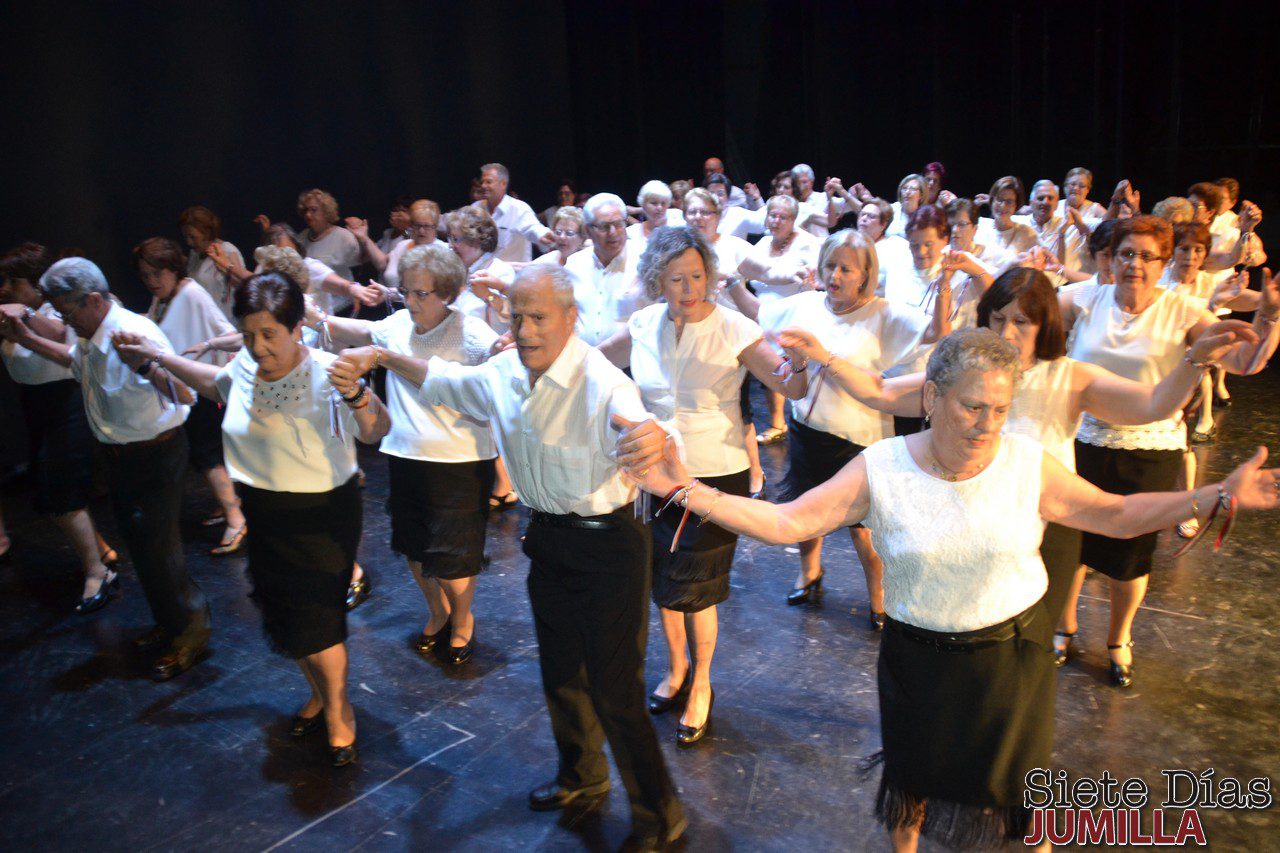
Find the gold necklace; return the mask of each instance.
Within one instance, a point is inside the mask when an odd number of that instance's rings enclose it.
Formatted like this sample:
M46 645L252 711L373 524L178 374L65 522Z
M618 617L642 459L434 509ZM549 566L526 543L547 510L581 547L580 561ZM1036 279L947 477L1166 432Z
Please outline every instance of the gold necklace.
M962 479L960 473L952 470L948 468L939 461L930 443L927 449L929 453L929 466L939 477L948 482L956 482ZM990 459L981 465L977 470L963 479L970 479L976 476L980 473L990 464Z

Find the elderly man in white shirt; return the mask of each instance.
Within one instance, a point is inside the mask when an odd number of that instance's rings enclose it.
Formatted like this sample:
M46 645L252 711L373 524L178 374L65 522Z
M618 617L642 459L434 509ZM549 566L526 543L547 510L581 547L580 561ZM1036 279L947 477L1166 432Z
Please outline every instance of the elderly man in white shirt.
M1071 206L1061 206L1058 186L1049 179L1041 179L1033 185L1030 198L1031 215L1012 215L1011 220L1030 226L1036 234L1038 245L1055 256L1069 270L1086 271L1089 257L1087 245L1092 228L1099 220L1095 219L1090 222L1079 209Z
M155 323L123 307L113 298L101 270L86 258L72 257L53 264L40 280L40 288L79 338L73 347L43 338L24 343L31 351L69 367L81 386L91 430L105 452L109 485L116 523L124 539L157 626L134 644L141 650L165 649L151 670L155 680L168 680L206 657L211 618L205 595L186 571L179 529L179 514L188 453L183 426L195 395L151 360L135 370L126 365L113 346L113 336L122 332L140 335L168 354L174 349Z
M484 210L493 218L499 229L498 247L495 254L498 259L508 262L529 262L532 258L531 243L539 243L545 251L555 247L556 241L549 228L540 221L532 209L526 202L510 197L507 193L509 182L509 171L501 163L489 163L481 167L480 187L485 197L473 205Z
M791 171L792 183L795 197L799 204L799 212L795 226L823 240L829 235L829 207L834 207L838 215L843 212L843 200L833 197L824 191L814 191L815 173L811 166L800 162Z
M523 267L510 290L513 347L474 367L434 358L426 362L386 350L366 348L345 351L334 370L353 380L379 363L420 387L420 399L429 406L445 406L489 424L519 495L533 510L523 546L532 563L528 583L538 641L543 684L560 761L556 779L530 793L529 806L539 812L601 797L611 787L601 732L608 739L631 803L632 839L644 849L656 849L679 838L687 825L648 716L643 676L652 539L632 510L637 490L620 466L643 468L659 461L667 436L644 408L637 387L601 353L573 334L577 318L574 282L563 269L545 265Z
M638 260L643 247L631 244L626 235L626 205L619 196L607 192L592 196L586 203L583 210L593 249L575 253L566 260L564 268L572 277L577 304L578 336L591 346L596 346L627 326L631 314L651 303L637 277Z
M729 182L726 206L749 210L756 210L762 207L763 201L759 192L747 192ZM704 161L703 170L703 186L706 187L706 179L715 174L726 175L725 168L722 159L713 156ZM746 189L755 190L754 184L747 184Z

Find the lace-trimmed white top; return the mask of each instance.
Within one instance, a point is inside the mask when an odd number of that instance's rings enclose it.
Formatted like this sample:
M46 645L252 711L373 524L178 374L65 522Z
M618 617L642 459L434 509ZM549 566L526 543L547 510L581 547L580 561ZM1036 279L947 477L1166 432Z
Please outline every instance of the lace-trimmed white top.
M870 509L864 521L884 562L885 610L894 619L929 631L967 632L998 624L1031 607L1047 590L1047 574L1039 553L1044 527L1039 511L1043 448L1021 435L1004 435L992 464L971 479L951 483L927 474L913 460L902 436L882 441L864 450L870 494Z

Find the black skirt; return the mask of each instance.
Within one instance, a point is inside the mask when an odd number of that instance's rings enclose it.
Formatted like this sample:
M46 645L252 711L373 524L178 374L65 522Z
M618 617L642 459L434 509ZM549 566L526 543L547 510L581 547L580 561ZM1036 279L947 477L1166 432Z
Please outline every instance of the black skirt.
M1182 468L1183 450L1127 450L1097 447L1077 441L1075 445L1077 472L1081 477L1103 490L1118 495L1127 495L1145 492L1174 490ZM1081 563L1115 580L1131 581L1150 573L1159 532L1153 532L1129 539L1117 539L1091 533L1082 534Z
M889 619L881 641L878 676L883 752L877 757L884 767L876 805L877 818L890 830L914 826L923 816L922 835L953 847L993 847L1024 837L1029 828L1031 811L1022 807L1026 773L1035 767L1048 768L1052 750L1055 686L1051 649L1053 626L1042 601L1017 618L1021 624L1017 637L968 652L943 651L904 634L901 624ZM910 631L927 639L945 636L906 625Z
M389 484L388 513L391 519L393 551L421 564L423 576L449 580L468 578L479 574L483 566L485 531L489 508L488 502L495 478L494 460L444 463L388 456Z
M202 473L216 467L224 465L222 434L223 407L204 397L198 396L196 402L192 407L184 426L188 441L190 465L197 471Z
M86 508L91 497L94 440L85 414L81 389L77 381L69 379L36 385L18 385L27 430L30 474L35 488L34 507L39 513L60 515Z
M274 650L292 659L302 658L346 641L346 598L362 528L362 506L356 476L330 492L312 493L276 492L235 484L251 534L247 537L248 573L253 585L252 598L261 609L265 635Z
M680 537L676 552L670 553L670 546L684 512L677 504L654 518L651 526L653 542L653 573L652 596L658 606L670 610L688 613L695 613L725 601L729 596L729 576L738 538L736 534L710 522L699 526L699 518L691 514ZM700 482L718 489L726 494L745 496L749 495L749 473L745 470L734 474L699 478Z
M1047 523L1040 551L1048 576L1048 587L1045 597L1046 610L1055 626L1059 623L1075 573L1081 564L1081 553L1082 533L1077 529L1051 523Z
M784 502L795 500L806 492L831 479L850 461L861 453L865 448L838 436L801 424L788 413L788 452L789 468L783 480L778 500ZM863 527L862 523L852 526Z

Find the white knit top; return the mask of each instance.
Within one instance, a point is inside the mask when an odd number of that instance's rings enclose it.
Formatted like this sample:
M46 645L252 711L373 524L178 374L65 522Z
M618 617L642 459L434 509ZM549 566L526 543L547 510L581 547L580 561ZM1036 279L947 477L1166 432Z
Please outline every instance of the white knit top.
M1075 361L1067 356L1049 360L1038 360L1034 367L1024 372L1014 394L1003 433L1025 436L1041 444L1045 452L1060 462L1070 470L1075 471L1074 442L1081 420L1081 413L1074 409L1071 391Z

